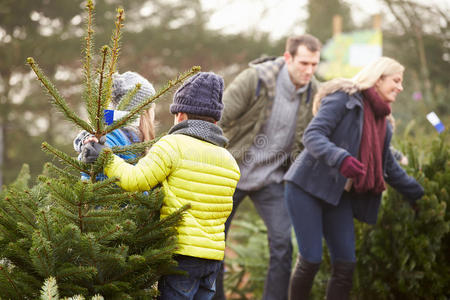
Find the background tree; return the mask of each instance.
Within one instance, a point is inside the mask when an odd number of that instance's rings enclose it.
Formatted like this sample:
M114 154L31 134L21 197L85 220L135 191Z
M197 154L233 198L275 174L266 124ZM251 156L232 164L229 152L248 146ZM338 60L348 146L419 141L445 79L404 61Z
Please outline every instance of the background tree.
M52 126L55 119L47 101L41 101L42 95L36 96L30 88L30 80L29 71L25 66L24 62L27 56L31 54L37 55L48 61L47 69L53 74L57 69L58 61L66 60L70 66L74 57L78 57L79 48L78 43L79 38L76 34L76 28L71 23L72 18L79 14L81 1L32 1L19 0L3 2L0 9L0 55L1 59L0 68L0 184L10 181L16 176L21 164L26 157L32 166L42 165L43 156L37 151L40 141L35 137L44 133L49 142L54 142L55 138L56 127ZM23 151L19 151L19 145L21 145Z
M308 17L306 21L306 28L305 32L309 33L315 36L324 44L333 36L332 20L335 15L340 15L342 18L342 32L350 31L355 29L351 16L350 6L341 0L315 0L313 1L308 1L307 7L308 13Z
M417 115L416 121L419 126L412 127L412 132L419 135L432 133L435 129L426 122L425 115L431 111L435 111L447 125L449 120L450 80L448 73L450 66L450 37L448 33L450 24L450 11L446 11L436 5L426 4L419 4L413 1L382 0L386 6L385 10L395 18L391 21L386 19L382 24L384 36L384 54L397 58L406 68L405 91L401 96L402 108L396 109L401 103L394 104L394 111L396 118L404 122L399 124L400 130L405 129L412 115Z

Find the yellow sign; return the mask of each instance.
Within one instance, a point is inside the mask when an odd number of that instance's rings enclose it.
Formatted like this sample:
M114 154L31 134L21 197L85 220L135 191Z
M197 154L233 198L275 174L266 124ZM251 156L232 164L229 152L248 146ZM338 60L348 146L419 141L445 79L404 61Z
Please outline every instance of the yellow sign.
M363 30L346 33L341 33L336 35L325 44L322 50L322 56L325 61L321 63L318 70L319 74L325 79L328 80L339 77L351 78L364 66L374 59L382 55L382 34L381 30Z

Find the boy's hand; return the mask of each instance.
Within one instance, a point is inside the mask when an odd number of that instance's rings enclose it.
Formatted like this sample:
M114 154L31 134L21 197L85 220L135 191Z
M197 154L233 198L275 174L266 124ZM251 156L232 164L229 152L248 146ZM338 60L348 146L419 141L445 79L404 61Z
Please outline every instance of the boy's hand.
M107 147L106 145L96 142L92 141L85 144L81 147L81 161L87 163L91 163L95 162L101 152L103 148Z

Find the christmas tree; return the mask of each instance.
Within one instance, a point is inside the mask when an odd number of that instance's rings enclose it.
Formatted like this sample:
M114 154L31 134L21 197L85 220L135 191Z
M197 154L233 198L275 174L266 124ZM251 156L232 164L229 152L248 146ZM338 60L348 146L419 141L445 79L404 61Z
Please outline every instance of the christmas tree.
M44 142L41 148L60 162L60 166L50 163L46 164L37 184L30 188L30 175L25 165L17 180L3 191L0 200L0 299L30 299L35 298L56 299L77 294L86 297L97 297L101 295L108 299L151 299L157 294L156 283L160 276L172 272L175 264L172 254L176 247L176 229L187 206L162 220L159 213L163 198L162 192L159 188L143 193L122 191L115 183L116 177L97 182L97 175L102 172L104 163L108 161L108 154L101 154L95 163L89 164L80 161ZM87 110L88 122L78 117L32 58L28 58L27 62L35 73L56 108L76 127L85 130L99 138L135 120L139 114L168 90L199 70L197 66L171 81L153 96L110 125L103 123L104 111L111 99L112 75L116 72L119 56L121 28L123 27L124 11L118 8L115 26L110 45L101 47L99 63L94 64L93 43L93 21L94 7L92 1L87 1L86 33L83 59L84 81L83 99ZM147 142L111 150L115 153L127 152L141 155L151 143ZM120 106L129 101L139 89L139 85L123 97ZM80 172L89 174L91 180L80 180ZM49 296L44 298L46 292Z

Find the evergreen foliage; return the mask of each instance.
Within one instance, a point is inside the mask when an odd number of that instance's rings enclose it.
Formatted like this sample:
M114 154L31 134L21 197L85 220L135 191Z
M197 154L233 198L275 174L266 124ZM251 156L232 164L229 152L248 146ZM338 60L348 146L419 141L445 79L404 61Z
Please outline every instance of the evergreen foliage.
M116 185L116 178L109 178L103 181L95 180L112 153L127 151L135 154L142 153L149 143L138 144L102 153L94 164L85 164L45 142L41 148L61 163L62 168L48 162L37 184L30 186L29 168L25 165L16 181L3 190L0 199L0 285L1 297L5 299L56 299L79 294L72 299L99 298L98 293L108 299L151 299L157 294L156 283L160 276L172 272L176 262L171 258L177 246L176 229L187 206L161 221L159 212L163 201L162 191L158 188L145 192L125 192ZM112 74L116 71L120 47L120 31L123 24L123 9L117 9L116 27L111 40L111 45L102 47L99 63L94 66L93 41L93 3L89 0L86 5L87 15L84 55L84 89L83 98L88 114L88 121L82 120L69 106L66 101L31 57L27 61L51 99L52 103L72 124L93 134L98 138L130 122L153 102L171 88L200 69L195 67L171 81L154 96L147 100L121 119L108 126L103 123L103 112L111 98ZM80 180L80 171L89 174L91 179L87 181ZM137 86L130 94L135 93L141 86Z
M447 299L450 295L448 288L450 284L450 219L447 208L450 204L450 150L444 134L431 143L428 157L425 163L420 162L419 150L408 144L407 151L410 161L409 168L414 177L418 178L425 190L425 196L418 201L417 210L413 211L400 194L390 188L383 199L383 206L377 224L373 226L358 224L357 229L358 268L355 277L355 294L364 299Z

